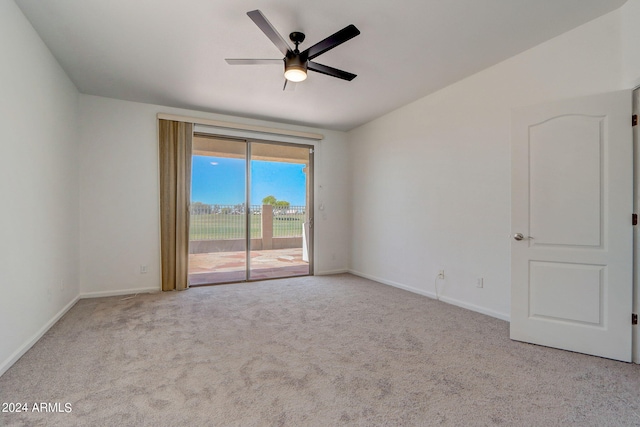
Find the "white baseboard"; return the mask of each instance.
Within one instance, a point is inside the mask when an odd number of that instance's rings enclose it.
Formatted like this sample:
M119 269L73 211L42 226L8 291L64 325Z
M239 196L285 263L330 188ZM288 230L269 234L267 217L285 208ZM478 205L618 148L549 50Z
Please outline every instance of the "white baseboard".
M80 299L95 298L115 296L128 295L137 294L150 293L161 292L161 288L154 288L144 288L124 289L112 291L105 291L93 292L81 293L79 297Z
M347 269L340 269L336 270L328 270L324 271L314 272L314 275L320 276L325 275L327 275L342 274L351 272Z
M81 297L77 296L56 314L38 331L26 342L21 346L7 359L0 364L0 377L16 362L64 315L77 303L80 298Z
M440 300L448 303L454 305L473 311L506 321L510 323L510 314L501 313L489 309L452 298L444 296L440 296Z
M436 296L434 292L427 291L405 285L398 282L380 278L372 275L353 270L349 270L349 273L361 277L384 284L405 290L414 293L429 297L429 298L436 299Z
M445 296L440 296L439 300L453 305L503 320L510 322L510 315L498 312L479 306ZM349 273L378 282L405 290L414 293L429 297L436 300L436 296L435 292L427 291L396 282L384 279L353 270L349 270Z

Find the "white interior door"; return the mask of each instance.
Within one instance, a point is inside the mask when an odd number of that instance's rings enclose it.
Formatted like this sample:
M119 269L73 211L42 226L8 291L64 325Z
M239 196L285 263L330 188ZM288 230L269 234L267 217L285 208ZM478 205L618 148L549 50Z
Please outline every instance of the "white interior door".
M512 119L512 282L511 339L631 362L632 350L632 331L631 322L633 291L632 275L633 269L633 153L631 119L632 92L623 91L515 110Z

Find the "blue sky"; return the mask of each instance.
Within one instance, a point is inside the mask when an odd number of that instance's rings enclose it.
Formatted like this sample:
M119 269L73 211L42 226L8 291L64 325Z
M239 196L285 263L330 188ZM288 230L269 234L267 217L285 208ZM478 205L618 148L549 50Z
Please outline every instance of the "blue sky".
M245 202L245 159L222 158L206 156L193 156L192 167L192 193L191 198L193 202L198 201L209 204L239 204ZM251 163L252 191L251 198L251 204L261 204L262 199L271 194L278 200L288 201L292 206L304 206L306 198L306 177L302 170L305 165L288 163L260 161L254 160Z

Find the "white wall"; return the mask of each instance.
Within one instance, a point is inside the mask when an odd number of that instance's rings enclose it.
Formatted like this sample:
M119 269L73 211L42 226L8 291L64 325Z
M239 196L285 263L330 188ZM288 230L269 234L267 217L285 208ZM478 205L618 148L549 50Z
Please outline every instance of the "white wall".
M623 87L628 88L640 86L640 25L637 23L640 16L640 0L628 0L620 10L622 33L623 76Z
M351 166L351 190L353 199L351 269L354 273L432 296L435 277L440 269L445 270L445 280L439 281L444 300L508 320L510 308L510 115L513 107L631 87L628 82L640 76L636 56L622 53L626 45L629 50L640 38L622 40L632 31L636 32L640 16L637 0L633 0L622 8L369 123L349 133ZM484 289L475 288L478 277L484 278Z
M76 299L79 292L77 268L78 218L77 120L78 92L19 9L13 1L0 1L0 121L0 154L0 319L0 375L31 346Z
M316 197L315 268L317 274L346 270L348 255L348 199L345 133L266 122L91 96L81 95L80 156L80 272L81 294L93 296L160 289L159 204L159 190L157 124L156 114L161 112L203 118L323 133L326 138L315 146L315 193ZM148 265L148 274L140 274L140 265ZM321 202L325 209L318 210Z

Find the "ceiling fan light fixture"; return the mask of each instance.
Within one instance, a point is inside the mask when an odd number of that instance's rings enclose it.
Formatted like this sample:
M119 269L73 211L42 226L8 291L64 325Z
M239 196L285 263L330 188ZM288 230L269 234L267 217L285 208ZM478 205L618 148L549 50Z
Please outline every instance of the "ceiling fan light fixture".
M299 55L289 55L285 60L285 68L284 75L287 80L293 82L299 82L304 81L307 77L307 60L302 60Z
M285 71L284 75L286 79L292 82L299 82L303 81L307 78L307 74L306 70L302 69L296 68L291 67L286 70Z

